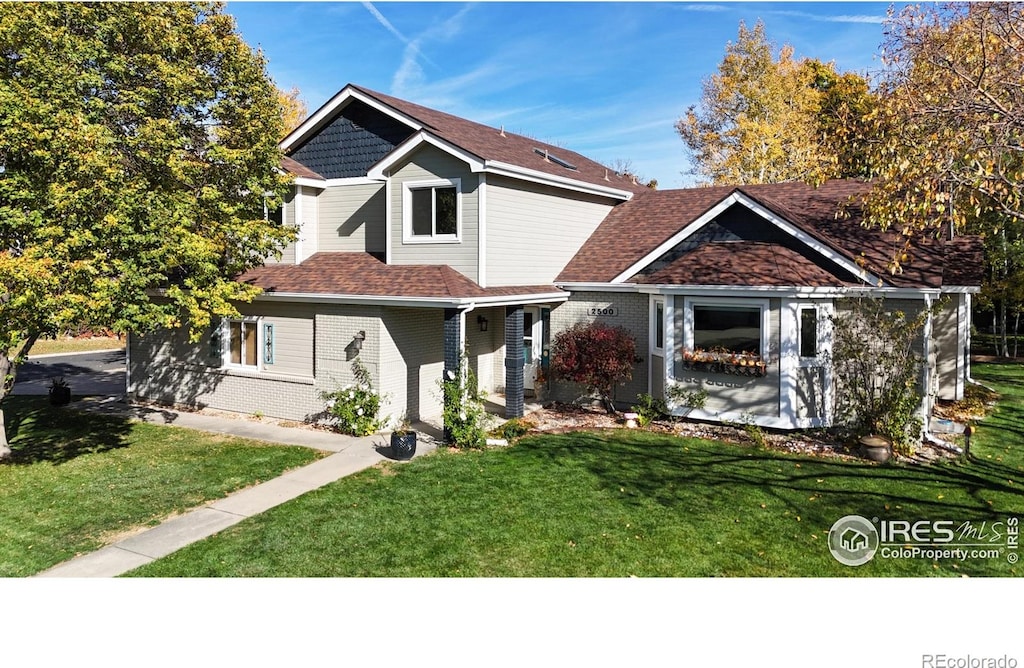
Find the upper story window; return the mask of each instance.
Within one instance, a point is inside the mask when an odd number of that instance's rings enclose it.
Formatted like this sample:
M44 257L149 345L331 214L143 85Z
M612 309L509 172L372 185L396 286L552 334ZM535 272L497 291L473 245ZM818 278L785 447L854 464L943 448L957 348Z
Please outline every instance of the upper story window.
M461 184L459 180L450 180L423 182L407 182L403 184L403 238L405 242L417 243L460 242L461 222Z

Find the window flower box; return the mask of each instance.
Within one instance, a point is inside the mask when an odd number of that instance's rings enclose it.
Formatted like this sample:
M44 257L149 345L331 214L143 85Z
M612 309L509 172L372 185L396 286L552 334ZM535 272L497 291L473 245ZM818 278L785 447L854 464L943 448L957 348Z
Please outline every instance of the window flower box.
M736 353L728 351L703 350L698 348L692 351L683 350L682 368L686 370L733 375L756 377L762 377L766 375L767 363L757 353Z

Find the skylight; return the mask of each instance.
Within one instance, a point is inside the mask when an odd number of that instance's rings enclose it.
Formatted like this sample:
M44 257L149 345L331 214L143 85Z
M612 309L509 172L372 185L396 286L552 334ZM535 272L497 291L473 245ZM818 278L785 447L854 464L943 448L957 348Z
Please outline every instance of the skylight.
M578 169L574 165L552 154L548 150L537 148L533 148L534 152L539 155L544 157L547 160L568 169L576 171Z

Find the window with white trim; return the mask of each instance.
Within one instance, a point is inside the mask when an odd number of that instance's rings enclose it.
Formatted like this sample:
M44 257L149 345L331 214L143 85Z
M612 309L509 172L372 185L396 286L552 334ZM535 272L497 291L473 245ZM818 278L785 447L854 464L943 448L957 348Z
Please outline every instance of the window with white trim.
M652 352L659 355L664 355L665 325L665 302L664 298L657 298L652 300L651 313L651 341L650 343Z
M244 368L258 369L264 366L274 364L275 346L274 324L251 318L230 320L225 323L222 334L227 344L223 352L223 365Z
M460 241L461 221L461 184L458 179L450 180L423 182L407 182L403 184L403 239L407 242L456 242Z
M763 357L767 356L769 303L767 299L762 300L756 299L716 300L696 298L687 298L685 304L685 326L683 347L687 349L741 354L750 353Z
M799 344L799 356L802 358L814 358L818 357L819 351L819 343L820 339L818 322L819 316L818 309L814 306L801 306L799 310L798 326L799 332L798 340Z

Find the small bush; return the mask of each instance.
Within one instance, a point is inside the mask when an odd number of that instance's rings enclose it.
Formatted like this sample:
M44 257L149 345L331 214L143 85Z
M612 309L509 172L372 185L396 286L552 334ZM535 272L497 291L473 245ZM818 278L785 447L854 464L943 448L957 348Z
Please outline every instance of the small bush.
M538 426L532 421L525 418L514 418L507 421L492 432L496 436L504 439L510 442L526 434Z
M358 436L364 436L376 433L384 424L378 417L382 396L373 389L368 371L357 358L352 364L352 371L357 383L329 393L323 393L322 397L327 403L328 413L337 419L336 429L343 433Z
M637 396L637 403L631 408L638 416L637 422L640 427L647 427L655 420L668 415L668 408L663 400L646 393L642 393Z

